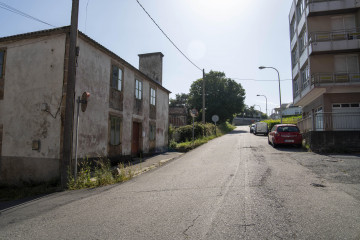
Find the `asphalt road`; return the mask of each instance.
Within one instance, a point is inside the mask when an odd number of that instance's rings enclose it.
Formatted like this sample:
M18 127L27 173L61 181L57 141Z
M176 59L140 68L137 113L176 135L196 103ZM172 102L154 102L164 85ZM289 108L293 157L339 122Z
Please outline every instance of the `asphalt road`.
M0 219L0 239L360 239L360 156L328 156L305 152L299 149L290 147L275 149L268 145L266 137L250 135L248 127L238 127L234 132L210 142L155 170L139 176L123 184L98 189L67 192L56 194L1 212Z

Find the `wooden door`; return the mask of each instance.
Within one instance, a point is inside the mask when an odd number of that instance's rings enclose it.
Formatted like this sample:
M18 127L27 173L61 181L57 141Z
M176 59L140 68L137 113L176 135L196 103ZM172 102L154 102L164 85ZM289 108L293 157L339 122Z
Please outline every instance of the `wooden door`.
M133 122L132 139L132 156L137 156L139 152L140 148L140 123L134 122Z

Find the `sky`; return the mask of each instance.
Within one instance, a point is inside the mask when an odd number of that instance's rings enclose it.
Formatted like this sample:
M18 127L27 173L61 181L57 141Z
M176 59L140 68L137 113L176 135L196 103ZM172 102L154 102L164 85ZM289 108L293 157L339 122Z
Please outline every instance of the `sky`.
M79 30L112 51L137 68L139 63L138 54L160 52L164 53L163 64L163 86L172 92L169 98L175 98L175 94L182 93L188 93L192 82L202 77L202 71L197 68L222 72L242 85L246 92L245 104L249 106L257 105L254 108L265 113L266 107L265 97L255 95L265 95L267 99L268 115L274 108L279 106L279 92L278 77L276 71L272 69L259 70L258 66L270 66L275 68L280 72L282 104L292 102L291 62L290 55L289 25L288 16L292 1L288 0L138 0L167 35L176 45L197 67L188 61L169 41L146 14L135 0L80 0L79 17ZM71 10L72 0L0 0L0 4L4 3L23 12L54 26L59 27L70 25ZM0 8L1 37L54 28L53 27Z

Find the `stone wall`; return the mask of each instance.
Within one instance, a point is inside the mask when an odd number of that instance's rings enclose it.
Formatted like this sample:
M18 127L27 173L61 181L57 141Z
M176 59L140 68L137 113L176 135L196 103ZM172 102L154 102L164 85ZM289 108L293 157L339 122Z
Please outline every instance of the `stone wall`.
M356 152L360 151L360 131L311 131L303 134L303 138L305 142L310 148L312 151L319 152Z

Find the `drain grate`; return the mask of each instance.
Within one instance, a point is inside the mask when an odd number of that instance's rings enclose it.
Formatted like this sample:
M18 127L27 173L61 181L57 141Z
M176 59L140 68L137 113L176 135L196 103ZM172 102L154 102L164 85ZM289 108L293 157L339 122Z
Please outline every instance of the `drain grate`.
M312 186L317 187L321 187L322 188L326 187L326 186L322 184L312 183L311 184Z

